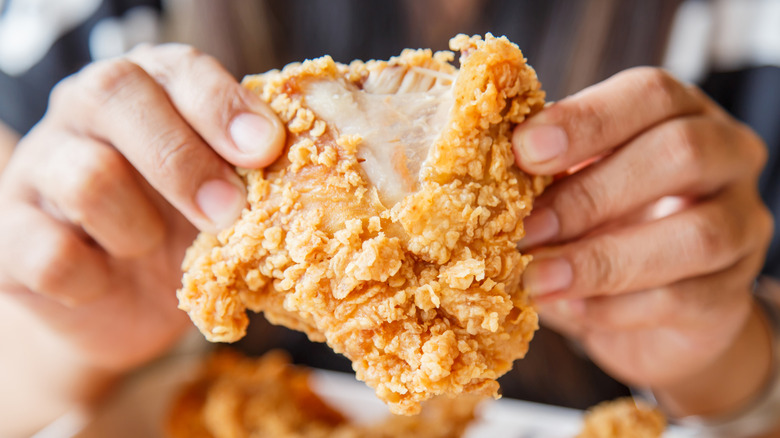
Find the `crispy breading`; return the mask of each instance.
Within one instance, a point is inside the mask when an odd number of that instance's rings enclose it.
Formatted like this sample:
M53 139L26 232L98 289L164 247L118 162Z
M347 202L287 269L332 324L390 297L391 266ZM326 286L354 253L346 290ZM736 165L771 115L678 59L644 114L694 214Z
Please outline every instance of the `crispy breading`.
M420 416L390 416L371 424L359 424L348 420L339 412L328 405L313 392L309 385L310 372L307 368L289 365L289 357L279 351L272 351L258 359L246 358L229 351L221 351L208 360L200 377L183 389L172 405L167 421L167 437L172 438L239 438L262 437L287 438L459 438L474 417L474 408L479 400L471 395L460 399L439 398L426 403Z
M524 235L522 220L549 179L525 174L515 167L510 140L513 126L544 107L544 91L516 45L488 34L485 39L460 35L450 40L451 49L461 52L460 70L451 65L454 53L408 50L388 61L353 62L346 67L327 56L244 79L243 85L254 91L276 111L288 129L286 155L266 170L239 170L247 184L248 207L236 223L216 236L202 233L185 255L183 286L178 292L180 304L209 341L232 342L243 337L248 323L247 309L264 313L268 321L302 331L352 360L358 378L373 387L395 414L417 414L420 402L440 394L478 393L498 397L498 377L510 370L514 360L524 356L537 325L537 316L519 282L530 257L517 251L516 242Z
M645 403L637 401L631 398L623 398L617 400L604 402L590 409L585 416L583 430L576 438L660 438L666 427L666 421L664 415L658 410L653 408Z

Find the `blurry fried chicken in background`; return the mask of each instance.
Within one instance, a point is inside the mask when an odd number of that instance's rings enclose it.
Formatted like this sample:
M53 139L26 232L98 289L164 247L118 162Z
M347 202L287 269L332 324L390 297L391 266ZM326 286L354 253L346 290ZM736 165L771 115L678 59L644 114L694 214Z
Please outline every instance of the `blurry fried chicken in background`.
M353 62L346 67L327 56L244 79L244 85L268 101L288 128L286 155L265 170L239 170L248 187L248 207L234 226L217 235L201 234L185 256L183 287L178 292L180 304L209 341L232 342L243 337L248 321L246 309L264 313L268 321L302 331L351 359L358 378L368 383L396 414L419 413L420 402L437 395L473 392L498 397L498 377L510 370L514 360L524 356L537 325L537 316L520 284L521 273L531 258L519 253L515 243L524 236L522 223L548 179L524 174L515 167L509 138L514 125L543 108L544 94L535 74L515 44L489 34L484 38L460 35L450 40L451 49L461 53L459 70L451 64L453 53L411 49L388 61Z
M198 376L182 388L170 407L165 424L167 438L240 438L263 437L288 438L461 438L478 419L475 411L482 398L474 395L462 395L456 398L438 397L424 403L421 414L416 416L387 415L383 418L359 421L347 417L356 412L338 411L312 389L313 377L310 368L291 365L287 354L279 350L271 351L258 358L247 358L236 352L224 349L211 355L205 360ZM661 438L667 422L658 410L630 397L602 403L592 408L585 414L582 429L576 438ZM355 410L359 405L351 405L351 411Z
M215 354L208 359L198 379L186 386L175 400L168 415L166 429L168 438L239 438L262 437L289 438L456 438L461 436L474 418L474 410L479 399L474 396L454 399L440 397L425 404L422 415L411 417L390 415L385 419L366 424L360 424L350 420L322 400L310 387L310 369L289 365L289 359L282 351L272 351L254 360L226 350Z
M667 425L664 415L656 408L650 406L646 403L629 398L623 398L616 400L604 402L589 409L585 416L582 432L575 438L661 438Z

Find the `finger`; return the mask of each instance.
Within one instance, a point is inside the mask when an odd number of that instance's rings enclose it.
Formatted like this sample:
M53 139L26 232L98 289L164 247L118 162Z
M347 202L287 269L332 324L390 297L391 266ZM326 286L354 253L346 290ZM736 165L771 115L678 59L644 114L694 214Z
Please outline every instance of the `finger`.
M584 314L580 338L590 357L614 374L630 381L667 381L680 369L693 369L718 358L749 317L753 302L750 292L755 275L763 264L763 252L756 252L730 269L714 274L678 283L662 289L611 297L585 299ZM664 369L653 365L660 363L673 363L682 368Z
M720 350L729 344L735 328L742 324L750 309L752 280L763 265L763 251L757 251L733 266L714 274L682 281L665 287L615 296L552 301L539 306L541 322L582 343L591 358L614 374L630 381L639 376L646 379L660 370L651 364L659 363L657 346L663 346L660 353L684 351L701 360L702 356L717 357ZM668 357L671 361L683 365L678 357ZM653 357L642 357L646 352Z
M525 248L545 243L562 241L579 236L600 225L623 216L665 196L697 197L715 192L730 182L747 175L757 176L765 160L766 152L761 141L750 131L724 119L710 117L697 116L673 119L647 131L610 156L577 173L556 181L535 203L535 212L525 221L526 237L520 244Z
M70 222L83 228L85 232L109 253L118 257L130 257L146 253L158 245L164 234L164 224L160 214L143 192L130 165L116 150L105 144L89 138L77 138L64 133L57 135L63 142L50 151L37 166L30 166L32 174L29 179L34 189Z
M658 220L596 235L568 244L535 252L535 259L524 272L524 286L540 300L611 295L658 287L688 278L721 270L765 244L771 235L772 225L771 216L757 197L745 194L751 192L743 187L737 187L682 211Z
M712 274L684 280L673 284L649 290L611 296L586 298L578 309L581 324L589 330L638 330L656 327L675 327L680 328L718 325L729 319L736 313L735 309L741 303L747 302L755 278L762 266L763 253L757 252L746 257L727 269Z
M208 146L181 117L162 88L139 66L123 59L94 63L73 78L64 81L52 95L51 107L57 114L65 114L65 126L81 135L92 136L117 148L151 185L200 229L214 232L232 224L246 204L245 186L233 169Z
M62 224L30 205L21 203L12 205L4 205L4 214L0 216L0 241L0 266L3 270L3 275L17 282L31 291L51 298L68 306L75 306L89 302L103 296L109 289L108 268L104 255L99 249L89 246L75 234L73 230Z
M254 168L267 166L278 158L284 145L285 131L278 117L256 94L244 88L213 58L185 45L170 44L156 47L143 46L131 51L128 57L155 78L167 92L174 106L194 130L226 160L238 166Z
M626 142L639 133L665 120L685 115L700 113L705 110L707 100L697 93L692 92L663 70L645 67L628 70L551 105L515 129L512 140L518 166L533 174L554 174L562 172L588 159L601 155Z

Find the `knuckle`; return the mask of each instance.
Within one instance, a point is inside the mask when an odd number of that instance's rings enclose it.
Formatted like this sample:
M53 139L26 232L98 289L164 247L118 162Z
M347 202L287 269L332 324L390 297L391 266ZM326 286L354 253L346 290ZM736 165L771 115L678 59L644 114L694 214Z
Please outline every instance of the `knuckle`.
M201 59L208 56L193 46L180 43L169 43L159 46L159 54L160 64L167 66L168 71L172 76L174 71L178 70L191 72Z
M218 108L212 116L217 117L216 123L226 125L230 122L230 118L235 115L235 109L244 106L241 102L236 89L232 84L219 81L213 81L203 86L194 99L196 108Z
M570 114L571 120L565 120L564 123L569 126L578 126L574 118L587 121L589 126L592 131L588 134L593 138L610 138L614 136L612 131L620 124L613 111L604 111L604 101L596 99L582 99L576 102L576 110Z
M685 91L684 87L675 77L665 70L657 67L637 67L628 70L624 73L636 92L646 104L646 106L656 108L661 112L667 114L676 113L681 107L685 107L690 97Z
M212 118L215 114L221 122L228 123L230 117L234 116L237 109L247 107L243 99L247 93L230 75L223 72L223 68L218 61L204 54L193 60L193 64L190 70L193 74L198 76L201 85L197 92L192 94L194 108L214 108Z
M138 47L129 52L127 57L140 65L158 83L167 88L178 86L180 81L175 80L180 76L180 72L187 72L192 75L194 67L198 65L198 60L207 56L195 48L186 44L176 43L168 43L159 45L149 45Z
M67 188L68 203L73 210L78 220L86 220L89 215L97 211L99 205L103 203L106 198L110 198L125 174L126 166L122 157L112 150L97 150L82 162L78 172L73 172L74 176L71 186Z
M201 51L193 46L187 44L179 43L167 43L159 46L162 50L166 51L178 58L191 59L198 58L205 55Z
M155 139L151 142L157 146L152 149L154 154L152 163L157 177L169 184L175 184L177 179L173 177L180 173L182 168L190 168L193 157L197 156L199 142L194 136L174 130L159 134Z
M198 76L198 72L204 63L211 63L212 57L189 45L178 43L169 43L159 46L158 58L161 60L157 64L166 71L169 76L174 76L179 71Z
M563 233L569 233L577 231L571 229L573 225L571 219L578 221L597 221L609 214L610 204L608 197L602 196L600 191L595 189L598 185L591 174L586 178L584 174L580 177L571 179L566 185L565 190L561 190L555 200L555 210L561 212L570 212L574 214L564 214L559 216Z
M698 258L704 256L716 264L722 264L736 254L735 250L743 240L738 226L734 224L734 217L724 208L716 208L709 214L696 216L691 227L693 244L696 253L690 256Z
M705 171L705 149L702 142L701 133L697 126L689 121L677 121L679 122L670 123L667 129L666 139L663 140L662 160L672 167L677 175L684 175L686 178L694 181L700 179Z
M38 259L38 264L34 269L30 279L30 288L37 292L49 295L60 295L75 274L76 268L75 261L75 256L78 252L78 243L76 239L63 235L59 235L52 239L48 247L48 251L41 253Z
M168 43L160 44L145 42L141 42L133 47L133 48L125 54L130 59L153 57L157 57L161 52L163 48L177 44L178 43Z
M666 108L671 108L676 101L676 97L679 93L681 86L677 80L669 73L662 69L654 67L642 67L636 72L639 89L641 94L649 98L659 98L663 99L661 102L666 104Z
M151 44L146 42L143 42L136 45L124 55L129 59L145 58L146 57L154 54L158 49L160 45Z
M745 153L751 170L759 173L766 165L769 158L769 151L763 139L749 127L738 121L737 130L739 136L738 141L741 146L739 149Z
M147 76L141 67L127 60L119 59L95 62L87 67L79 74L80 78L80 83L84 88L89 96L99 105L103 104L110 100L129 87L136 85L139 81Z
M622 277L620 265L617 257L617 246L612 237L604 236L591 244L585 246L579 259L575 263L579 265L578 274L582 276L581 280L585 286L599 292L610 294L618 293L625 288L626 283Z

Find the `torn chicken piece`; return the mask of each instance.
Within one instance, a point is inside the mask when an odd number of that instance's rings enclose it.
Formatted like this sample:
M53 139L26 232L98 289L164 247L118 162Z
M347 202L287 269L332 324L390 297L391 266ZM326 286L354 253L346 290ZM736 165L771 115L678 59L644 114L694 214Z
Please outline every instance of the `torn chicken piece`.
M388 61L353 62L346 67L327 56L244 79L243 84L271 105L288 128L286 155L265 170L239 170L247 184L248 206L235 224L218 235L201 234L185 256L183 286L178 292L179 303L209 341L231 342L243 337L248 323L247 309L264 313L269 321L302 331L352 360L358 378L368 383L396 414L418 413L420 402L436 395L474 392L498 397L498 377L510 370L514 360L524 356L537 325L537 316L520 284L521 273L531 258L518 252L515 244L524 234L522 223L548 178L526 175L515 167L510 141L513 126L544 107L544 94L535 74L515 44L489 34L484 38L460 35L450 40L451 49L461 52L460 70L451 65L454 53L408 50Z
M290 365L288 356L280 351L271 351L260 358L250 359L229 351L221 351L209 358L199 378L185 387L174 401L167 418L166 430L168 438L242 438L259 437L292 438L456 438L461 436L474 418L474 410L479 400L471 395L456 399L438 398L426 403L421 415L412 417L392 415L369 424L354 422L322 400L309 386L310 369Z
M666 428L666 420L662 413L643 402L628 398L624 398L616 400L604 402L590 409L585 416L583 430L576 438L660 438Z

